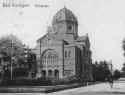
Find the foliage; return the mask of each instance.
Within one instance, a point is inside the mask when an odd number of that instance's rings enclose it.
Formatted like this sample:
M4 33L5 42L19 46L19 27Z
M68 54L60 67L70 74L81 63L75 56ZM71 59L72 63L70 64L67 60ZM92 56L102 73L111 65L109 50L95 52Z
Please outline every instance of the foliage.
M122 47L124 51L123 55L125 56L125 38L123 41ZM125 71L125 64L124 62L122 69L122 71Z
M99 63L97 62L96 61L94 65L93 63L93 75L94 81L105 81L108 76L108 75L110 72L106 61L100 61Z
M120 72L120 77L123 78L125 78L125 72L123 71Z
M119 79L121 75L120 76L120 71L119 70L115 70L113 76L113 77L115 80Z
M10 35L0 38L0 52L5 52L8 56L12 56L10 55L18 57L19 56L23 53L24 49L23 51L23 46L24 46L20 40L15 36L11 35Z
M124 62L122 69L122 71L125 71L125 64Z
M12 63L13 65L13 69L14 67L13 73L19 76L21 76L27 74L28 71L31 71L32 68L35 68L36 58L35 59L35 54L30 51L29 53L28 51L28 56L26 59L25 54L26 56L25 52L25 48L26 48L23 44L17 37L12 35L10 35L0 38L0 57L4 60L4 64L2 64L2 65L4 72L4 77L10 77L10 67ZM27 62L24 61L27 60ZM5 64L6 63L8 64ZM24 69L26 70L23 70Z
M56 84L61 85L68 84L79 83L80 82L80 78L79 80L77 76L70 76L65 78L64 78L57 80L59 79L52 80L52 82L54 85L58 85Z
M51 83L52 85L51 80L48 80L43 78L39 79L35 79L23 78L20 78L11 80L10 79L4 80L3 81L0 85L5 86L42 86L51 85Z
M22 76L24 77L28 76L28 70L25 68L15 68L13 71L13 76L14 78Z
M125 52L125 40L124 38L122 47Z

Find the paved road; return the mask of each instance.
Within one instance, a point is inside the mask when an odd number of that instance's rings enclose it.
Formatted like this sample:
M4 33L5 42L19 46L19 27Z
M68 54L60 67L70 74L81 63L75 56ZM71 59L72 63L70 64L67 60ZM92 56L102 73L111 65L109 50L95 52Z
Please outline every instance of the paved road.
M0 93L0 95L125 95L125 81L117 81L114 83L114 87L111 89L108 83L102 83L98 84L85 87L76 88L62 91L55 92L46 94L42 93L14 93L16 94L12 93L13 94L7 93Z
M104 83L93 85L90 86L77 88L63 91L51 93L50 95L125 95L125 81L118 81L114 83L114 87L112 88L111 89L108 83Z

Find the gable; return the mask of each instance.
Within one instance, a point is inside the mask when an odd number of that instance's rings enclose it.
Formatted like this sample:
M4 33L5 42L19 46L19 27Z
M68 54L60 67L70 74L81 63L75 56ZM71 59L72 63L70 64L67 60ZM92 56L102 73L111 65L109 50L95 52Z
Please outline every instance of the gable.
M61 41L62 43L62 40L56 39L56 37L52 35L47 34L45 35L36 42L39 43L41 42L42 45L55 44L61 43L59 42Z

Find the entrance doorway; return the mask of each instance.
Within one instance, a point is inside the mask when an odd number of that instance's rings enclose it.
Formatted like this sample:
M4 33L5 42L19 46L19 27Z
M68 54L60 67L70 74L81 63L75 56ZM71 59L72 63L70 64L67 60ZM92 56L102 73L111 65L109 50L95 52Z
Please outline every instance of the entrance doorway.
M52 70L48 70L48 77L51 78L52 78Z
M44 70L42 70L42 75L45 79L46 75L46 71Z
M57 79L59 79L59 72L60 71L56 70L54 72L54 77Z

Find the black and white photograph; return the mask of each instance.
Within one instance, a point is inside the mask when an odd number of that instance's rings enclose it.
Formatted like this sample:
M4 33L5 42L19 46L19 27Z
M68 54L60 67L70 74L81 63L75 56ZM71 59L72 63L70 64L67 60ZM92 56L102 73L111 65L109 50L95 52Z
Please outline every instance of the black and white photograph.
M0 0L0 95L125 95L125 0Z

